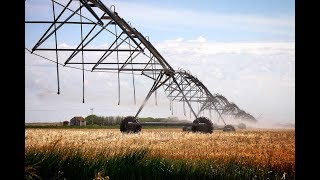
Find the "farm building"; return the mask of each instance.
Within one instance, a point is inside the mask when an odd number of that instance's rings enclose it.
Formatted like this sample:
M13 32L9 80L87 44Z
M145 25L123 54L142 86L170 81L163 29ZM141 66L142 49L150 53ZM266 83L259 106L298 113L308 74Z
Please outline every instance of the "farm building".
M73 117L70 121L70 126L86 126L86 122L84 118L80 116L76 117Z
M69 121L63 121L63 126L68 126L69 125Z

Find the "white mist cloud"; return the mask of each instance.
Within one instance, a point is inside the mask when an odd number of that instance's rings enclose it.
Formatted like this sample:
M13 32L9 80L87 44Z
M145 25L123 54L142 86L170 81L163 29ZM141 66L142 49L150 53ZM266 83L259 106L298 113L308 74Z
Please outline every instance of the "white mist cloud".
M164 41L154 45L166 59L175 69L179 67L189 70L203 82L212 93L220 93L246 111L254 115L263 114L262 123L268 124L285 121L294 122L294 93L295 75L294 66L295 62L294 47L294 42L252 42L238 43L212 42L204 41L205 37L199 37L195 39L180 38ZM121 103L118 107L117 80L117 75L113 73L86 73L85 78L86 85L85 90L86 103L82 105L82 76L81 71L60 67L61 95L56 95L56 71L54 63L48 63L26 52L26 109L41 109L45 108L60 109L63 115L58 115L63 119L74 116L77 110L67 111L71 107L78 108L80 113L84 114L89 113L89 107L95 107L98 114L105 115L134 115L142 102L151 86L151 81L142 76L135 75L137 99L137 105L133 104L132 76L128 74L121 74ZM155 105L153 96L142 111L140 116L171 116L169 109L169 101L166 97L161 87L158 92L158 106ZM46 117L40 116L44 112L26 111L27 121L37 120L52 120L57 112L48 110ZM190 118L183 115L182 104L175 103L174 114L182 118ZM54 59L54 54L46 54ZM63 46L73 46L65 44ZM43 66L36 66L38 64Z

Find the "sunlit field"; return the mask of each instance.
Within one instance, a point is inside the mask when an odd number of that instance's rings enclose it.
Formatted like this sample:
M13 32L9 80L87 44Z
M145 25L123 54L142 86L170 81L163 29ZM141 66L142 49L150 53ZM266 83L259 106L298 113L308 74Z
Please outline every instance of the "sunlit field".
M215 131L211 134L191 133L183 132L179 129L143 129L139 134L123 134L117 129L26 129L25 136L26 166L30 167L35 175L43 176L44 167L41 167L41 160L45 159L48 161L49 156L53 154L60 162L56 162L57 169L62 172L61 177L68 176L69 172L64 171L66 165L61 165L67 159L74 155L81 159L81 162L92 164L98 160L122 159L120 157L132 158L136 152L137 156L134 162L125 164L122 166L138 166L133 170L129 169L126 177L133 178L144 177L144 169L146 174L150 173L159 177L166 176L170 177L171 170L173 177L187 178L192 176L208 178L212 177L253 178L293 179L295 174L295 134L294 130L239 130L232 132ZM111 164L107 163L99 169L94 168L87 175L93 174L91 179L100 175L100 171L107 177L123 177L112 170ZM148 160L159 163L163 162L165 167L172 167L172 169L162 169L163 173L158 174L148 169L153 165L145 165ZM190 170L190 176L180 173L184 170ZM58 176L56 173L50 176ZM52 165L49 168L55 169ZM139 169L139 173L135 171Z

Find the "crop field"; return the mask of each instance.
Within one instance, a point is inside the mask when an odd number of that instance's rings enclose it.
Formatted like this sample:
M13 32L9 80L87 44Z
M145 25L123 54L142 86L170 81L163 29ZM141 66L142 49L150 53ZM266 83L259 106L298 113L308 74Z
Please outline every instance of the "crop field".
M191 133L183 132L179 129L143 129L139 134L123 134L117 129L42 129L33 128L25 130L25 157L26 177L35 179L39 178L46 179L54 178L67 179L159 179L167 178L182 179L209 179L213 178L224 179L295 179L295 130L239 130L232 132L215 131L211 134Z

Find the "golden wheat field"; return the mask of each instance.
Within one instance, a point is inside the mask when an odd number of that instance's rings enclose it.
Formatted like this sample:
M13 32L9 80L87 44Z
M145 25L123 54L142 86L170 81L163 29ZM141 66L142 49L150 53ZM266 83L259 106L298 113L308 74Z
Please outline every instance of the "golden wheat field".
M82 152L85 157L92 158L97 154L107 149L115 155L120 152L133 150L141 148L148 148L148 156L155 156L168 159L183 160L191 162L195 162L199 160L214 160L222 163L232 158L245 165L256 165L262 167L270 166L274 168L280 168L285 165L290 166L294 169L295 163L295 134L294 130L247 130L232 132L228 132L216 131L212 134L189 133L183 132L179 129L145 129L141 132L137 134L122 134L118 129L26 129L25 134L25 146L26 152L31 149L46 149L54 143L56 149L75 149Z

